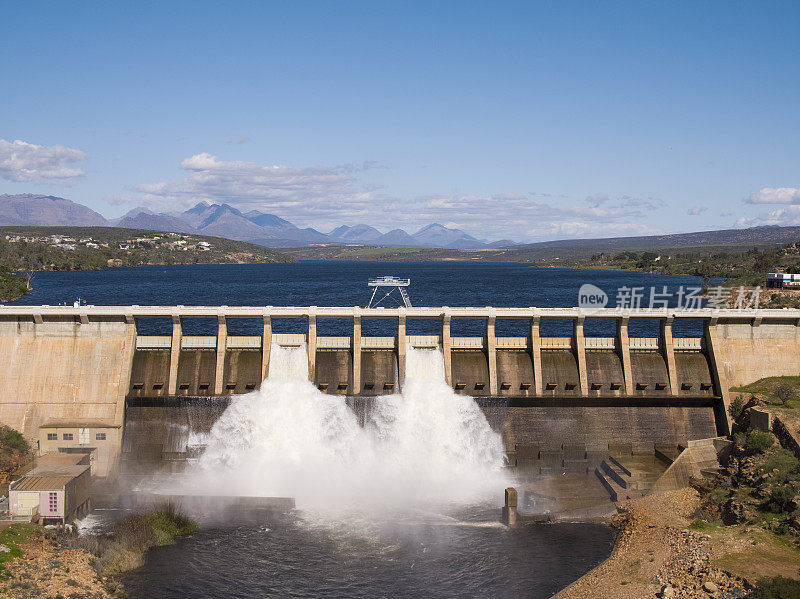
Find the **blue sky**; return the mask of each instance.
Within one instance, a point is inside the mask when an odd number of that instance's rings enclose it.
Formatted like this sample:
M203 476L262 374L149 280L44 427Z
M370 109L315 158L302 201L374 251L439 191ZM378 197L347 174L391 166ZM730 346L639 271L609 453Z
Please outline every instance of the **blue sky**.
M412 232L431 221L456 226L480 238L526 240L674 232L770 224L800 224L800 140L799 3L692 3L378 2L86 3L42 2L7 5L0 40L0 193L42 193L71 198L113 218L140 204L161 211L180 211L200 200L227 202L244 210L259 209L326 232L340 224L369 223L384 231L400 226Z

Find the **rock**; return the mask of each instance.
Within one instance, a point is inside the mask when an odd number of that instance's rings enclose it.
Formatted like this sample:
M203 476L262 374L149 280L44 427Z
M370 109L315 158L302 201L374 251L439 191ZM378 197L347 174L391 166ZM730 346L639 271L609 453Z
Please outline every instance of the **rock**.
M739 524L747 522L753 519L755 515L750 509L741 502L731 497L723 506L722 517L724 524L729 525Z
M672 599L676 596L675 589L670 585L664 585L660 593L660 597L663 599Z
M5 545L1 544L0 545L0 552L7 553L5 552L10 552L10 548Z
M703 590L707 592L708 593L714 593L718 591L718 587L714 582L710 581L707 581L703 583Z

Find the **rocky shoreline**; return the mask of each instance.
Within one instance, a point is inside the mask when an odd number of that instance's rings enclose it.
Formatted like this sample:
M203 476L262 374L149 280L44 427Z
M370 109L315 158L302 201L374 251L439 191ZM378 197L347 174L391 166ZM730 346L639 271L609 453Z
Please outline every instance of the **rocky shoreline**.
M691 530L692 517L701 504L698 491L688 488L661 495L651 495L619 504L620 513L609 521L619 532L614 550L607 560L555 596L559 599L600 598L639 599L645 597L679 598L692 597L736 598L746 596L752 586L749 581L715 565L714 561L719 555L719 549L708 534Z

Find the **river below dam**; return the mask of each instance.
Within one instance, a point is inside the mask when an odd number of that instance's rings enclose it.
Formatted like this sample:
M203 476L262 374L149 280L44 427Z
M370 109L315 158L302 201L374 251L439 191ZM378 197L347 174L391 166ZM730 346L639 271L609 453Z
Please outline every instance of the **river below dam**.
M276 517L260 525L235 525L204 527L192 538L180 540L176 545L152 550L144 567L131 573L124 581L130 598L279 597L329 597L333 598L426 597L546 598L572 582L608 556L613 544L613 531L600 524L567 524L537 525L520 530L507 529L497 523L499 510L474 508L451 515L420 513L402 520L370 521L319 521L294 517Z
M367 423L360 422L341 396L325 395L309 382L304 347L291 350L274 346L269 375L258 390L234 398L202 443L203 452L184 475L152 479L152 487L174 494L277 496L296 497L297 510L251 518L210 518L195 535L149 553L145 565L126 576L125 586L131 598L160 597L549 597L604 560L611 552L615 533L606 525L581 523L540 524L510 529L500 523L504 487L514 482L503 464L504 446L471 397L455 394L445 382L441 351L408 349L407 379L401 394L382 397ZM591 282L614 299L620 287L653 288L676 296L681 286L699 286L699 278L646 275L640 273L542 268L506 263L417 263L305 262L294 264L230 265L118 268L95 272L44 272L33 277L34 291L19 304L71 304L77 297L93 305L365 305L369 299L367 277L387 274L411 278L410 297L415 306L567 307L576 305L580 285ZM257 334L262 323L230 320L229 335ZM497 335L527 335L527 322L499 321ZM319 335L349 335L348 322L319 322ZM569 336L571 321L542 323L542 335ZM453 335L483 334L485 322L467 321L454 326ZM139 334L169 334L170 321L139 323ZM658 321L630 323L633 336L657 336ZM387 321L364 321L364 335L394 334ZM217 321L185 324L185 334L215 334ZM302 332L302 320L275 319L274 332ZM409 334L436 333L434 321L409 322ZM700 328L690 321L675 327L675 335L700 335ZM602 321L588 335L614 335Z

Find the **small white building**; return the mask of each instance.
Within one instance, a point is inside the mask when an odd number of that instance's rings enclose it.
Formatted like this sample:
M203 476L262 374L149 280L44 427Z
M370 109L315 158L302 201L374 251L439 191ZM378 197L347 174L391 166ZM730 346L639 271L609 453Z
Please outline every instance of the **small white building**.
M63 524L74 518L82 516L89 509L90 469L87 454L78 455L50 454L39 458L39 464L30 472L9 485L9 509L12 516L38 519L41 524Z

